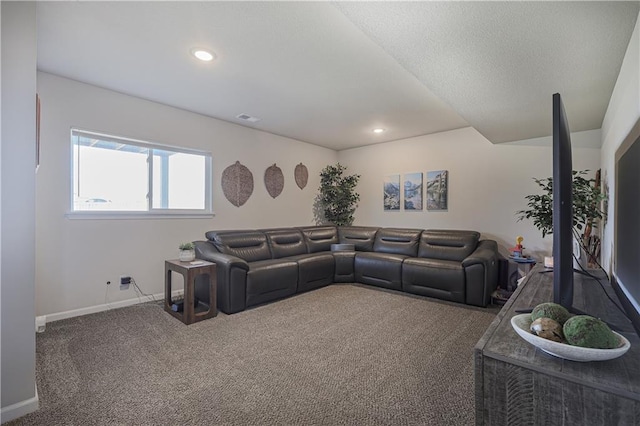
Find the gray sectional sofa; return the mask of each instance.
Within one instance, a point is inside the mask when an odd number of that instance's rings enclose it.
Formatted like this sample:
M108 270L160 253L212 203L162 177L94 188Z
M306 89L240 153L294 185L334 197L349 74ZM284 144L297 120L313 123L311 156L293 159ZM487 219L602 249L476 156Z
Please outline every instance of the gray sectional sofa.
M257 230L224 230L206 232L207 241L196 241L196 257L217 264L217 294L218 308L229 315L251 307L335 283L355 282L478 306L487 306L491 292L497 287L498 267L498 248L494 240L480 240L480 233L473 231L404 229L349 226L345 227L325 226L304 227Z

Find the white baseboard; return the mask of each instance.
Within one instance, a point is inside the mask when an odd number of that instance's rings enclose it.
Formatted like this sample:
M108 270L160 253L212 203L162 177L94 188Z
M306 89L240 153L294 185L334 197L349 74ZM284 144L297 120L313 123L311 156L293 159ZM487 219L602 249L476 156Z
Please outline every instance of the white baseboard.
M36 332L42 332L45 330L45 326L47 321L46 315L44 316L37 316L35 319L35 324Z
M35 392L35 396L26 400L24 400L6 407L2 407L0 410L0 422L3 423L16 419L39 409L39 399L37 390L36 386Z
M148 302L153 300L149 297L145 296L141 296L140 298L135 298L104 304L56 313L46 315L45 320L47 323L64 319L91 314L105 311L117 308L125 307ZM153 294L153 298L160 301L164 299L164 293ZM183 290L178 290L176 291L172 291L172 297L183 296Z

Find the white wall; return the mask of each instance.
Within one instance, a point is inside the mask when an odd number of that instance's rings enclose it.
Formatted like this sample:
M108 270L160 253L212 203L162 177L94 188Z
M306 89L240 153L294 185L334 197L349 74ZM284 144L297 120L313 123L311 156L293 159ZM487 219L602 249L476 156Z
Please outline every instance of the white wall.
M362 197L355 215L355 224L394 227L410 227L430 229L471 229L481 232L484 238L495 239L501 247L501 252L507 254L506 248L513 246L518 235L524 236L524 246L532 254L539 256L550 255L552 248L552 238L547 236L543 241L540 233L530 221L517 222L516 211L526 208L525 195L540 192L531 177L542 178L552 176L552 158L550 138L542 138L514 143L493 145L474 129L470 127L462 129L339 152L339 162L348 167L348 173L359 173L362 177L357 189ZM382 187L383 177L388 174L424 172L437 170L449 170L449 203L447 211L384 211L382 207ZM600 155L599 148L582 148L578 146L595 146L600 136L599 130L574 134L573 163L574 169L588 169L594 171L599 167ZM548 105L551 111L551 95Z
M337 153L331 150L248 128L44 73L38 73L38 90L42 103L41 164L37 177L36 200L37 261L36 278L37 299L36 310L39 316L105 304L105 297L110 303L135 297L134 290L120 291L117 284L120 274L132 275L146 293L161 293L163 289L163 260L177 257L177 248L180 242L203 239L206 231L215 229L276 227L314 224L312 207L319 183L319 173L322 168L337 161ZM69 219L65 217L70 205L70 127L95 131L176 146L207 150L213 152L214 178L214 217L205 219L158 219L104 220ZM228 202L221 191L220 182L222 171L238 159L254 174L254 193L247 203L239 209ZM267 194L263 178L265 169L276 162L285 175L285 186L281 195L274 200ZM294 167L302 161L309 169L309 183L303 191L299 189L293 179ZM114 283L106 289L106 281Z
M615 197L615 152L640 118L640 13L634 31L630 40L617 81L604 118L602 128L602 166L603 174L609 187L608 220L604 228L603 249L603 265L607 271L610 268L613 254L613 233Z
M1 418L3 422L37 409L38 401L35 391L35 330L34 326L35 308L35 107L36 81L36 19L35 2L1 2L1 60L2 110L1 179L1 276Z
M162 260L176 256L176 245L182 241L201 238L206 230L214 229L303 225L313 223L312 204L319 184L318 173L322 167L337 160L348 167L348 172L363 175L358 188L361 198L355 224L428 228L466 228L481 231L485 238L495 238L504 250L513 244L517 235L523 235L530 253L540 256L551 252L551 237L542 239L538 230L528 221L517 222L515 212L526 207L524 196L539 191L531 178L551 176L551 153L549 137L495 146L471 128L338 152L322 148L79 83L44 73L38 73L38 88L43 104L41 166L37 178L37 296L36 313L41 315L104 304L107 279L115 283L121 274L131 274L148 293L162 292ZM69 203L69 130L71 126L166 144L212 150L214 157L214 209L217 215L212 219L100 220L71 220L65 218ZM639 40L637 25L601 130L574 134L574 169L604 169L610 188L613 184L613 156L617 147L640 115ZM422 172L441 169L450 171L449 211L445 212L383 212L382 207L382 181L384 174ZM253 171L255 183L254 194L245 206L237 209L224 199L219 183L222 169L239 159ZM285 189L278 199L269 198L262 181L264 170L275 162L285 171ZM304 192L298 189L292 178L293 169L301 161L309 167L310 181ZM107 300L112 302L133 297L132 291L120 292L115 285L108 289ZM611 228L608 224L603 247L605 264L609 255Z

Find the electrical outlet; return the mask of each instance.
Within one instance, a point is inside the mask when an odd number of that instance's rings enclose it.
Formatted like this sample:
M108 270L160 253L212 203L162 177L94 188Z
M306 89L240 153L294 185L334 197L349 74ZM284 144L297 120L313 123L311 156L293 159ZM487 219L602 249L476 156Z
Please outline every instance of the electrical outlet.
M120 276L120 290L126 290L128 289L131 282L131 277L129 276L124 275Z

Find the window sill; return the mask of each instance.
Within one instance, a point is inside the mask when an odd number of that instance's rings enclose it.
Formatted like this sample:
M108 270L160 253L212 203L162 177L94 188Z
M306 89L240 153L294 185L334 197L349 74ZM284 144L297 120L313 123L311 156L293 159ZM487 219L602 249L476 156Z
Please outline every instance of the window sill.
M215 213L211 212L192 212L188 211L176 212L151 212L147 211L133 212L121 212L115 211L111 212L105 211L75 211L64 214L66 218L74 220L78 219L83 220L89 219L90 220L114 220L147 219L207 219L215 217Z

